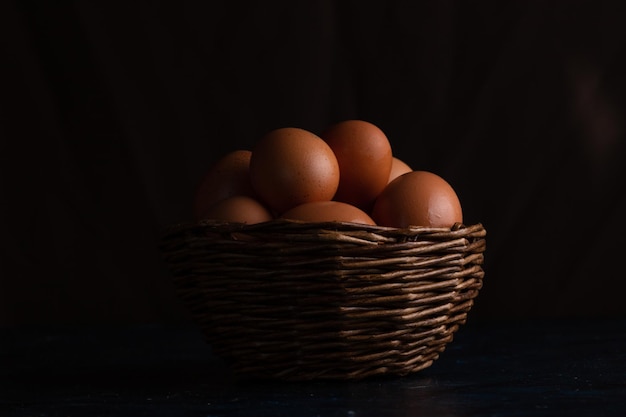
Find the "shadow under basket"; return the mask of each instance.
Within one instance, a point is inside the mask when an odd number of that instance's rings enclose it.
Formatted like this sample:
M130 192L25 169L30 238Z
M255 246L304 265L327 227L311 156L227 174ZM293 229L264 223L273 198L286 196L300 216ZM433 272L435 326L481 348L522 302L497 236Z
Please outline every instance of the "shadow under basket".
M373 376L411 374L431 366L452 340L455 332L463 324L481 287L484 274L482 267L486 232L481 224L467 225L457 224L450 228L413 227L401 229L341 222L305 223L287 220L274 220L254 225L208 222L172 225L165 232L159 245L166 264L172 273L178 294L190 311L215 353L229 364L235 374L245 379L302 380L355 380Z

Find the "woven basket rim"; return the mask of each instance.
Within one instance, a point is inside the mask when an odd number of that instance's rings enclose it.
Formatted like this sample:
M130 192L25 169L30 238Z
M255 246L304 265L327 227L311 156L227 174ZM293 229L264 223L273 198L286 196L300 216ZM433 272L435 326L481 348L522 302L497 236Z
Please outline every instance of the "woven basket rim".
M262 222L253 224L215 220L203 220L195 222L185 221L170 224L163 228L161 234L163 239L172 233L176 233L186 230L201 228L209 228L217 231L240 232L244 233L274 229L301 231L327 230L342 231L363 231L375 233L402 235L400 234L412 235L442 233L457 233L462 234L471 233L476 237L486 237L486 230L481 222L467 224L458 222L449 227L435 227L414 225L400 228L380 225L370 225L361 223L341 221L311 222L292 219L277 218Z

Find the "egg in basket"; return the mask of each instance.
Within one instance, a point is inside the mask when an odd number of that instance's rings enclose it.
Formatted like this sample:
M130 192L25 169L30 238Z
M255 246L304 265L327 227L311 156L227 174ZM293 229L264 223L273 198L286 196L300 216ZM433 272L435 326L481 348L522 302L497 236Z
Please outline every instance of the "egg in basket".
M465 321L482 285L486 230L481 224L464 225L459 199L450 184L433 172L413 170L392 154L389 140L377 126L363 120L348 120L332 125L319 136L302 128L279 128L262 137L251 151L237 150L223 157L211 167L198 186L194 201L195 222L169 226L161 239L161 252L173 276L179 297L189 309L215 354L223 358L240 378L291 380L339 379L354 380L379 375L407 375L426 368L436 360Z

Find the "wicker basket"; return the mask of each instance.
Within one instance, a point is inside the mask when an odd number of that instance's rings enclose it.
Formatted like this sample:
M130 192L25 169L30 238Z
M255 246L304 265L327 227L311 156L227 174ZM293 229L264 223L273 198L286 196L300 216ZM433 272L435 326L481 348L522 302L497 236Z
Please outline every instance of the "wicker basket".
M161 241L161 250L166 263L173 275L179 296L190 310L216 354L228 362L236 375L245 379L311 380L316 379L354 380L377 375L407 375L429 367L440 355L466 317L481 287L484 273L482 268L486 232L481 224L469 226L458 224L449 229L420 227L400 229L349 223L306 223L284 220L252 225L203 222L197 224L178 224L167 229Z

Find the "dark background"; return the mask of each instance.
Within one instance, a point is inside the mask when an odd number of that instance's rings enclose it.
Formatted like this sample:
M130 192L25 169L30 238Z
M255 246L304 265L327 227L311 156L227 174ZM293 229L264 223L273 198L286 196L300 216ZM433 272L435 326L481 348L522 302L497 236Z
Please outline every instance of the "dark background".
M472 320L535 317L624 316L625 185L626 39L626 5L617 1L421 2L325 0L301 2L32 2L0 2L3 80L0 102L0 326L82 323L174 322L187 319L156 249L159 237L166 225L191 219L191 194L202 172L221 155L237 148L250 148L260 135L275 127L298 126L318 132L333 121L357 117L373 122L387 133L395 154L415 168L434 171L448 180L459 193L467 223L482 222L488 231L484 287L471 314Z

